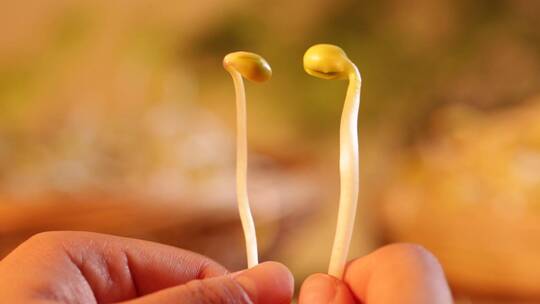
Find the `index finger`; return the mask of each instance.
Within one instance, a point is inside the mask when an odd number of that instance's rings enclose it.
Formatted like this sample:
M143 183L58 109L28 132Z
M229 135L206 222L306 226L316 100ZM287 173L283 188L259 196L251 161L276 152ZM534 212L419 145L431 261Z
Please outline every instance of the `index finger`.
M431 253L420 246L411 244L393 244L382 248L364 257L354 260L348 265L343 279L355 296L364 303L374 304L393 303L438 304L452 304L452 298L442 268L437 260Z
M76 290L87 285L98 302L113 302L134 298L196 279L201 279L226 274L227 270L219 264L208 258L192 252L174 247L146 241L86 232L47 232L35 236L21 245L3 260L0 265L0 272L9 274L9 280L0 282L3 288L9 288L15 293L19 287L41 289L46 285L49 293L55 293L57 289L65 290L70 288Z

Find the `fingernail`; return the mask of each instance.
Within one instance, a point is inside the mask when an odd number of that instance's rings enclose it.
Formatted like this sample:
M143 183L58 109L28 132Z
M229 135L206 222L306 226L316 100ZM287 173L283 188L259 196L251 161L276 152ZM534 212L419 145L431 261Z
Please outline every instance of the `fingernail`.
M290 303L293 294L294 284L294 280L292 274L284 265L274 262L266 262L247 270L232 274L233 279L241 285L254 303L261 304L271 303L275 304L286 303Z
M336 285L334 281L335 279L327 275L323 274L315 274L306 279L302 286L300 294L301 303L320 304L326 304L333 303L336 293Z

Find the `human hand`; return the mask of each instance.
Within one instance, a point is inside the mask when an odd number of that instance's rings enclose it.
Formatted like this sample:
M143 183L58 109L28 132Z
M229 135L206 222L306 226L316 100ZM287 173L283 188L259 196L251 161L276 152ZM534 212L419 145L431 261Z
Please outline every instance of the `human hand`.
M281 304L290 303L293 293L293 278L288 269L279 263L268 262L238 273L229 274L225 268L206 257L181 249L145 241L84 232L49 232L36 235L21 245L0 262L0 294L2 303L55 304L53 303L103 303L120 302L125 304L184 303L230 303Z
M300 289L299 304L352 304L356 303L373 304L391 304L395 303L414 304L452 304L452 298L442 268L434 256L420 246L408 244L393 244L382 248L366 256L350 262L347 267L342 281L325 274L314 274L307 278Z

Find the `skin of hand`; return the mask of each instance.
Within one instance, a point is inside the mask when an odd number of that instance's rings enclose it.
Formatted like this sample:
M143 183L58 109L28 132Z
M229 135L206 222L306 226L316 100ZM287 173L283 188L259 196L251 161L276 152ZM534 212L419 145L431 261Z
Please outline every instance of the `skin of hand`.
M381 248L367 256L354 260L348 264L342 281L326 274L315 274L308 277L302 285L299 298L299 304L352 304L356 303L371 304L453 304L452 297L442 269L436 258L421 246L409 244L393 244Z
M250 269L231 274L222 266L208 258L182 249L145 241L84 232L47 232L34 236L22 244L0 262L0 302L5 303L49 304L60 303L122 303L126 304L183 303L222 303L287 304L291 302L294 284L292 275L286 267L281 264L273 262L263 263Z

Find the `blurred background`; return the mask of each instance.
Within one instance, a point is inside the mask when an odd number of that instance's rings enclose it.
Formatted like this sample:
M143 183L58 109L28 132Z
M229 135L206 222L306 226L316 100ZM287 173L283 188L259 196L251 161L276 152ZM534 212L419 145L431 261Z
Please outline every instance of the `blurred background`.
M309 273L326 271L335 227L339 184L338 157L339 122L346 86L345 81L323 81L306 75L301 65L303 53L312 44L324 42L341 45L363 73L362 101L359 126L361 149L361 196L351 257L363 255L389 242L417 242L434 252L443 265L458 303L540 303L540 71L540 2L531 0L411 0L357 1L341 0L251 1L243 0L161 1L139 0L30 0L2 2L0 12L0 257L36 232L63 229L96 231L157 241L204 253L234 270L245 266L243 240L234 193L234 92L231 79L220 63L226 53L244 49L262 54L272 64L274 79L262 85L247 84L250 158L249 188L259 235L262 258L282 261L294 271L298 285Z

